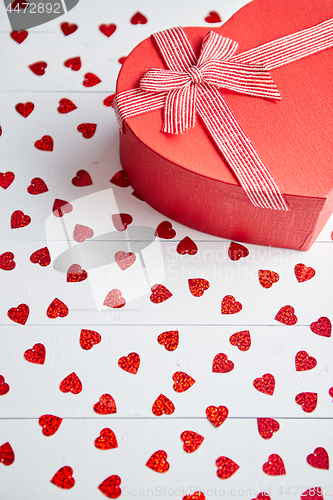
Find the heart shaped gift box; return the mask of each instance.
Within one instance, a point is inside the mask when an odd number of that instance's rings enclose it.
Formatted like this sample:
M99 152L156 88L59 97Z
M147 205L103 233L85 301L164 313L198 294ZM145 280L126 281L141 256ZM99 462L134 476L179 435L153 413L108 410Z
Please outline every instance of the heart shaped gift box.
M263 245L308 250L333 211L333 47L333 29L330 20L333 16L333 2L327 0L253 0L219 28L194 27L170 30L171 36L186 36L193 48L195 59L199 57L203 41L211 30L210 40L215 40L216 33L228 39L224 44L238 43L235 59L242 53L284 37L287 47L294 43L293 36L290 42L285 37L304 30L312 36L312 42L303 41L303 49L298 46L291 48L292 56L312 44L318 45L315 51L278 67L268 66L273 83L266 84L279 92L281 99L263 95L249 95L236 89L220 88L214 92L219 93L249 142L278 187L282 209L266 208L254 205L244 189L248 179L240 185L241 175L235 174L230 161L223 152L224 144L230 140L224 137L221 148L213 138L217 130L210 131L216 107L211 96L205 120L201 117L182 133L167 133L162 130L166 117L163 107L144 113L144 104L131 101L131 90L142 88L139 93L155 97L142 86L142 78L150 68L158 68L147 83L153 80L158 71L163 75L169 75L174 63L168 63L167 57L178 58L171 51L166 40L167 54L161 54L161 44L156 44L157 36L144 40L128 56L120 72L117 83L116 111L123 120L120 136L120 157L126 175L136 192L154 208L168 217L198 230L228 239ZM310 27L321 25L326 47L320 46L319 35L311 33ZM195 69L187 69L186 78L192 78L190 85L201 86L201 77L196 80ZM129 102L130 114L122 116L122 95ZM192 121L187 115L174 120Z

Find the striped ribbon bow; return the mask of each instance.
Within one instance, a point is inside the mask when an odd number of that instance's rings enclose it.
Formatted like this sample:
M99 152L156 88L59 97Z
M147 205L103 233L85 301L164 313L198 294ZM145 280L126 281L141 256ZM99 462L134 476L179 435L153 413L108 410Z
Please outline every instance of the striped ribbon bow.
M139 88L117 93L115 100L115 109L121 126L128 118L163 108L164 116L162 132L178 134L195 125L196 115L200 117L213 140L235 174L250 200L254 206L279 210L288 210L287 204L277 184L227 104L221 91L223 89L262 98L277 100L282 99L278 90L268 71L283 66L333 46L333 20L331 19L320 24L235 55L238 43L213 32L209 32L204 39L199 57L195 56L193 49L183 29L179 27L157 33L153 35L168 69L152 68L142 77Z

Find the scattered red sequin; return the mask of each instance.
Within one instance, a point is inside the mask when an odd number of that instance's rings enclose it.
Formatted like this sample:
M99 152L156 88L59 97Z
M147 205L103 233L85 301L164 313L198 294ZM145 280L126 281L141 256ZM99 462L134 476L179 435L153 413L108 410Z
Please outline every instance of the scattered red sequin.
M64 200L59 199L55 199L52 210L54 216L58 217L62 217L64 214L69 213L73 210L73 206L68 202Z
M43 435L47 436L51 436L56 433L59 428L61 424L63 419L59 417L52 415L48 414L44 414L46 415L42 415L39 419L39 424L42 428L42 431Z
M176 330L172 331L167 331L163 332L158 336L157 340L159 344L164 345L165 349L169 351L173 351L178 348L179 340L179 332Z
M104 415L107 414L112 414L117 412L116 405L114 399L111 395L107 394L103 394L99 399L99 401L94 405L94 409L96 413Z
M38 343L33 346L33 348L26 350L24 354L24 358L28 361L32 363L39 364L43 364L45 363L46 355L46 350L44 345L40 343Z
M24 30L20 30L22 31L12 31L10 34L11 38L19 44L21 44L28 36L28 31Z
M4 253L0 255L0 269L8 271L12 270L15 268L16 264L14 260L14 254L11 252L4 252Z
M24 103L18 103L15 107L16 111L25 118L29 116L32 112L34 109L34 104L31 102L28 102Z
M264 464L262 468L264 473L274 476L281 475L285 475L286 473L285 467L283 461L279 455L275 454L271 454L268 459L268 461Z
M246 351L250 349L251 345L251 338L250 333L247 329L246 331L237 332L230 337L229 340L230 344L234 346L237 346L239 350L244 351Z
M125 306L126 302L125 298L122 296L122 292L118 289L112 289L107 295L104 300L103 305L104 305L111 308L121 308Z
M79 378L76 374L77 373L73 372L70 374L62 380L59 387L61 392L66 393L70 392L73 394L79 394L82 390L82 384Z
M84 138L88 139L94 136L95 132L96 132L97 124L91 123L83 123L79 125L78 124L77 130L81 133Z
M112 221L115 228L119 231L124 231L128 228L126 227L131 224L133 220L132 216L128 214L124 213L121 213L117 214L113 214L112 217Z
M158 226L155 232L155 236L157 236L163 239L171 239L175 237L176 236L176 232L172 227L172 226L171 222L167 221L162 221Z
M147 23L147 19L144 15L139 12L136 12L132 17L130 21L133 25L141 24L145 24Z
M9 318L13 321L23 325L25 325L26 322L28 318L30 310L29 309L28 305L24 304L20 304L17 308L12 308L8 310L7 314Z
M116 437L113 431L109 428L105 428L100 431L100 435L99 437L95 439L94 443L96 448L103 450L114 449L118 447L118 445Z
M199 491L197 491L191 495L185 495L183 498L183 500L206 500L205 494Z
M298 319L296 315L293 313L295 312L293 307L289 305L286 305L281 308L276 315L274 319L286 325L292 325L296 324Z
M195 381L192 377L185 373L180 371L178 371L174 373L172 377L174 382L173 389L177 392L179 393L187 391L195 382Z
M80 170L76 172L76 176L72 178L72 184L75 186L79 187L83 187L88 186L93 184L91 177L87 171L83 170Z
M215 407L217 406L210 406L206 408L206 415L208 420L216 427L217 427L221 426L228 416L229 411L227 407L220 405L222 406Z
M127 58L126 56L123 56L119 58L118 61L121 65L123 65Z
M49 151L49 152L53 151L54 146L54 142L52 137L48 135L44 135L41 139L36 141L34 144L35 148L39 150L45 151Z
M115 94L111 94L111 95L106 97L103 101L103 104L108 107L113 107L113 103L115 96Z
M77 224L76 224L74 228L73 235L75 241L81 243L88 239L92 238L94 235L94 231L88 226Z
M5 380L4 376L0 375L0 396L2 396L8 393L10 389L10 387L5 381Z
M21 210L17 210L12 213L11 218L11 227L12 229L25 227L26 226L30 224L31 220L30 216L26 215Z
M271 498L266 492L262 492L258 494L256 498L252 499L253 500L271 500ZM303 500L303 498L300 499Z
M115 255L115 261L120 268L120 269L124 271L125 270L134 264L136 260L136 256L133 252L129 252L117 251Z
M244 246L238 243L232 242L231 242L228 250L228 254L229 258L233 261L237 261L248 256L249 254L249 250Z
M279 281L279 277L278 273L275 272L270 270L264 270L260 269L258 272L258 276L260 285L264 288L270 288L274 285L273 284Z
M257 422L258 431L261 437L265 439L269 439L273 436L274 432L278 431L280 427L279 423L274 419L270 418L259 418L258 417Z
M32 64L28 66L30 68L32 72L38 76L41 76L45 74L45 70L47 66L47 63L43 61L41 61Z
M140 357L137 353L133 352L127 355L122 357L118 360L118 364L121 369L130 373L135 374L137 373L140 365Z
M0 186L4 189L6 189L11 185L15 178L15 176L13 172L7 171L9 172L4 173L0 173ZM0 134L1 136L1 132Z
M80 345L84 350L88 350L92 349L93 346L98 344L100 343L102 339L101 335L97 332L92 330L84 329L82 329L80 335Z
M256 378L253 383L253 385L258 391L268 395L273 395L275 387L275 381L274 376L268 373L264 375L260 378Z
M315 468L328 470L329 468L329 457L327 452L323 447L319 447L315 449L313 453L307 456L307 460L308 464Z
M241 303L236 301L234 297L230 295L226 295L222 300L221 305L221 314L235 314L241 311L242 309L242 305Z
M11 465L14 461L15 459L15 455L13 450L9 442L7 442L0 446L0 461L3 465L7 466Z
M317 321L312 323L310 326L311 331L320 336L329 337L331 336L331 332L332 328L329 318L325 317L320 317Z
M73 470L70 466L65 466L58 470L58 471L53 477L50 482L54 484L57 486L62 489L70 489L74 486L75 482L75 481L72 475L73 474Z
M105 36L110 37L116 30L116 25L112 23L110 24L101 24L99 27L99 29Z
M329 390L328 392L331 397L333 398L333 385Z
M313 357L309 356L309 354L305 351L300 351L296 354L295 359L295 363L296 371L305 371L313 369L317 364L317 360Z
M30 257L30 261L33 263L38 263L40 266L45 267L49 265L51 261L51 257L49 251L47 247L42 247L44 248L39 249L32 253Z
M36 177L31 180L31 182L29 186L28 185L27 191L29 194L36 195L44 193L48 191L48 188L46 184L41 178Z
M85 76L85 78L83 82L83 86L87 87L91 87L95 86L101 82L101 81L95 74L91 73L86 73Z
M81 282L87 279L88 275L87 271L83 270L79 264L72 264L69 268L67 272L67 279L66 277L67 282Z
M55 298L49 305L46 313L47 315L50 319L54 319L58 317L62 318L67 316L69 312L68 307L62 301L57 298Z
M160 284L156 284L151 287L152 294L151 292L150 298L151 302L155 303L155 304L164 302L165 301L169 299L172 295L172 294L164 285Z
M71 24L67 22L62 22L64 23L61 23L60 27L64 35L67 36L75 32L78 28L79 27L75 24Z
M315 270L311 267L306 267L304 264L300 263L295 266L294 270L296 278L299 283L307 281L311 279L315 276Z
M146 466L159 473L164 473L168 471L170 466L168 462L167 461L167 453L163 450L159 450L154 453L153 453L149 459L146 464Z
M215 11L210 11L208 16L205 19L206 22L211 23L218 23L222 22L220 15Z
M61 114L66 114L71 112L78 108L77 107L71 100L70 100L66 98L62 98L59 102L59 107L58 105L57 111Z
M216 461L216 466L218 467L217 472L217 476L221 479L226 479L232 476L239 468L238 464L229 458L224 456L220 456Z
M77 57L71 58L67 60L64 62L64 66L70 68L74 71L77 71L81 69L81 60L79 56Z
M229 360L227 355L223 353L218 353L214 358L212 368L212 372L215 373L226 373L231 372L234 368L234 363L230 360Z
M315 487L311 488L302 493L301 497L301 500L324 500L324 499L321 487Z
M189 255L194 255L198 252L198 248L196 244L192 239L187 236L179 242L176 249L179 254L182 255L188 254Z
M309 413L313 412L316 408L317 405L318 395L317 393L303 392L304 393L299 393L295 398L296 403L302 407L303 411Z
M152 407L152 411L154 415L159 416L163 415L164 414L169 415L175 412L175 407L171 400L162 394L160 394L153 404Z
M119 476L117 475L112 475L105 479L98 487L98 488L103 494L109 498L118 498L121 494L121 488L118 486L121 484L121 480Z
M114 174L110 181L112 183L119 187L128 187L130 184L123 170L120 170Z
M203 295L204 291L208 289L210 285L208 280L202 278L198 278L196 279L188 279L188 281L189 289L192 295L196 297L200 297Z
M205 438L201 435L197 433L192 431L187 430L181 433L180 440L184 443L183 446L184 451L188 453L192 453L198 449L201 445L204 439Z

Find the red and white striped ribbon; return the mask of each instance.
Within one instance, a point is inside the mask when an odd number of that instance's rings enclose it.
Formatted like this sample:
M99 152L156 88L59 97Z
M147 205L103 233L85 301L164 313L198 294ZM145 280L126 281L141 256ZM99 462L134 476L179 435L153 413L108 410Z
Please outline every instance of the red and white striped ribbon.
M333 18L320 24L265 44L237 55L237 42L210 31L204 39L198 60L186 35L182 28L174 28L153 35L168 69L152 68L144 75L140 82L140 87L117 94L115 100L115 110L121 126L129 118L163 108L164 114L163 132L178 134L195 125L196 115L200 117L213 140L235 174L253 205L258 207L282 210L289 210L280 189L271 174L261 159L224 99L220 89L226 89L240 93L277 100L281 98L277 88L268 71L274 69L327 49L333 47Z

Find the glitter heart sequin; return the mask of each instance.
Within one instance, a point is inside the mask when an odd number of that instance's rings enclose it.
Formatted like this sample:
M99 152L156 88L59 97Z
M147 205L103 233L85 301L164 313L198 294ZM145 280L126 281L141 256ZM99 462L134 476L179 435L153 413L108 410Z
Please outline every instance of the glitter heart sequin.
M154 453L153 453L149 459L146 463L146 466L159 473L164 473L168 471L169 469L169 464L167 461L167 453L163 450L159 450Z
M25 304L21 304L16 308L12 308L8 310L7 314L10 319L15 322L20 324L25 325L26 322L28 318L30 310L29 311L29 306Z
M40 266L45 267L49 265L51 261L51 257L49 251L47 247L42 247L44 248L39 249L32 253L30 257L30 261L33 263L38 263Z
M15 268L16 264L14 260L14 254L11 252L4 252L4 253L0 255L0 269L7 271L13 270Z
M258 494L257 497L252 499L253 500L271 500L271 498L266 492L262 492Z
M161 303L169 299L172 295L172 294L164 285L160 284L156 284L151 287L152 292L150 296L150 301L156 304Z
M147 19L144 15L139 12L136 12L132 17L130 21L133 25L141 24L145 24L147 23Z
M86 329L82 329L80 335L80 345L84 350L88 350L92 349L93 346L99 344L101 341L101 336L98 332L91 330Z
M190 238L187 235L184 239L179 242L176 249L178 254L183 255L187 254L190 255L194 255L198 252L198 248L194 241Z
M268 461L264 464L262 468L263 472L269 475L276 476L281 475L285 475L286 473L285 467L283 461L279 455L275 454L271 454L268 459Z
M299 283L307 281L311 279L315 276L315 270L311 267L306 267L304 264L300 263L295 266L294 271L296 278Z
M1 173L0 174L0 186L4 189L6 189L11 185L15 178L15 174L13 172L7 171L9 172Z
M94 233L93 229L88 226L77 224L76 224L74 228L73 235L75 241L81 243L88 239L92 238L94 235Z
M66 214L70 213L73 210L73 206L68 202L64 200L59 199L55 199L52 210L54 216L57 217L61 217Z
M296 403L301 406L303 410L307 413L311 413L312 412L316 409L318 397L317 393L303 392L304 393L299 393L295 398Z
M302 493L301 497L301 500L324 500L322 489L321 487L313 487L315 488L311 488Z
M133 352L127 355L122 357L118 360L118 364L120 368L132 374L136 374L138 371L140 364L140 357L137 353Z
M189 289L192 295L196 297L200 297L203 295L204 291L208 289L210 285L208 281L206 279L198 278L196 279L188 279L188 281Z
M249 254L249 250L244 246L240 244L233 242L231 242L228 250L228 254L229 258L233 261L238 261L239 259L247 257Z
M15 459L15 455L13 450L9 442L7 442L0 446L0 461L3 465L7 466L11 465L14 461Z
M258 276L260 285L264 288L271 288L275 282L276 283L279 279L279 275L275 272L270 270L264 270L260 269L258 272Z
M127 269L135 263L136 259L136 255L132 252L128 252L118 251L115 255L115 261L120 268L123 271Z
M96 448L103 450L114 449L118 447L118 445L116 437L113 431L109 428L105 428L100 431L100 435L99 437L95 439L94 443Z
M4 376L0 375L0 396L2 396L8 393L10 389L10 387L5 381L5 380Z
M119 170L121 171L116 172L111 179L110 182L119 187L124 187L122 188L129 187L130 184L123 170Z
M32 179L30 184L27 189L28 194L36 195L44 193L48 191L48 188L45 182L40 178L37 177Z
M114 399L111 395L107 394L103 394L99 399L99 400L94 406L94 411L99 414L103 415L117 413L116 404L114 400Z
M196 491L194 494L190 495L185 495L183 498L183 500L206 500L206 499L205 495L201 492L200 491Z
M78 28L79 27L75 24L69 24L68 22L64 22L62 23L61 23L60 27L64 35L67 36L75 32Z
M99 30L106 36L109 37L114 33L116 29L116 25L114 24L102 24L99 26Z
M216 461L216 466L218 467L217 472L217 476L221 479L226 479L232 476L239 468L238 464L229 458L224 456L220 456Z
M95 86L101 82L101 81L95 74L91 73L86 73L85 76L85 80L84 78L83 85L86 87L91 87Z
M120 231L124 231L128 228L126 227L131 224L133 220L132 216L128 214L124 213L120 213L118 214L113 214L112 217L112 221L114 226L116 230Z
M25 215L21 210L17 210L12 213L11 218L11 227L12 229L25 227L30 224L31 220L30 216L29 215Z
M312 323L311 323L310 327L311 331L317 335L326 337L330 337L331 335L331 331L332 329L330 320L326 317L321 317L316 321Z
M233 370L234 368L234 363L230 360L228 360L228 356L224 353L220 353L215 356L213 361L212 372L215 373L227 373Z
M247 329L246 331L237 332L230 337L229 340L230 344L234 346L237 346L240 351L246 351L250 349L251 345L251 338L250 333Z
M173 387L174 390L179 393L184 392L190 388L195 382L195 381L192 377L185 373L180 371L178 371L174 373L172 377L174 382Z
M56 473L51 480L51 484L52 483L62 489L70 489L74 486L75 482L75 481L72 475L73 473L73 469L69 466L65 466L60 469Z
M310 356L309 355L306 351L300 351L296 354L295 359L295 363L296 371L305 371L313 369L317 364L317 362L315 358Z
M91 177L87 171L83 170L79 170L74 178L72 178L72 184L75 186L79 187L83 187L88 186L93 184Z
M59 417L53 415L47 414L40 416L38 423L42 427L42 431L43 435L47 436L51 436L56 433L59 428L61 424L63 419Z
M208 420L216 427L217 427L221 426L228 416L229 411L227 407L220 405L222 406L215 407L217 406L210 406L206 408L206 415Z
M34 109L34 104L31 102L27 102L25 103L18 103L15 107L16 111L22 116L25 118L29 116L32 112Z
M67 282L81 282L87 279L88 275L87 271L83 270L80 265L76 264L72 264L69 268L67 272L67 279L66 277Z
M307 458L307 463L313 467L315 468L328 470L329 468L329 457L327 452L323 447L319 447L315 449L313 453L308 455Z
M258 391L268 395L273 395L275 387L275 381L274 376L268 373L264 375L260 378L256 378L253 383L253 385Z
M271 418L259 418L258 417L257 422L258 431L261 437L265 439L269 439L272 438L273 434L278 431L280 427L279 423L275 420Z
M24 354L24 358L28 361L32 363L39 364L44 364L45 362L46 354L46 350L44 345L40 343L38 343L34 345L32 349L30 349L26 350Z
M66 114L71 112L78 108L77 107L71 100L70 100L66 98L62 98L59 102L59 107L58 105L57 111L62 114Z
M122 296L122 292L118 289L114 289L109 292L104 300L103 305L104 305L111 308L121 308L125 306L126 302L125 298Z
M160 416L164 414L167 415L174 413L175 409L175 407L171 400L162 394L160 394L153 404L152 409L153 414L157 416Z
M210 11L208 16L205 19L206 22L211 23L218 23L222 22L222 21L219 14L215 11Z
M94 136L94 135L96 131L97 125L93 123L83 123L79 125L78 124L77 130L81 133L84 138L88 139Z
M175 237L176 236L176 232L172 227L172 226L171 222L167 221L162 221L158 226L155 232L155 236L157 236L163 239L171 239Z
M36 141L34 144L35 148L42 151L49 151L49 152L53 151L54 146L54 142L52 137L48 135L44 135L41 139Z
M10 34L11 38L17 42L19 44L21 44L28 36L28 31L24 30L20 30L22 31L12 31Z
M121 494L121 490L120 486L121 482L121 478L117 475L112 475L105 479L98 487L98 488L106 497L111 498L118 498Z
M286 305L279 310L274 319L286 325L292 325L296 324L298 319L296 315L293 313L295 312L293 307L289 305Z
M67 60L64 62L64 66L70 68L74 71L77 71L81 69L81 60L79 56L77 57L71 58Z
M242 309L242 305L241 303L236 301L234 297L230 295L226 295L222 300L221 307L221 314L235 314L241 311Z
M184 451L188 453L192 453L198 449L202 443L204 439L204 437L199 434L189 430L182 432L180 438L183 443L183 447Z
M45 70L47 66L47 63L43 61L41 61L32 64L28 66L33 73L38 76L41 76L45 74Z
M179 334L178 330L174 330L176 331L169 331L163 332L158 336L157 340L159 344L164 345L165 349L169 351L173 351L178 348L179 340Z
M82 384L79 378L76 374L77 373L73 372L70 374L62 380L59 387L61 392L66 393L70 392L73 394L79 394L82 390Z
M69 312L68 307L62 301L57 298L55 298L49 305L46 313L47 315L50 319L54 319L58 317L62 318L67 316Z

